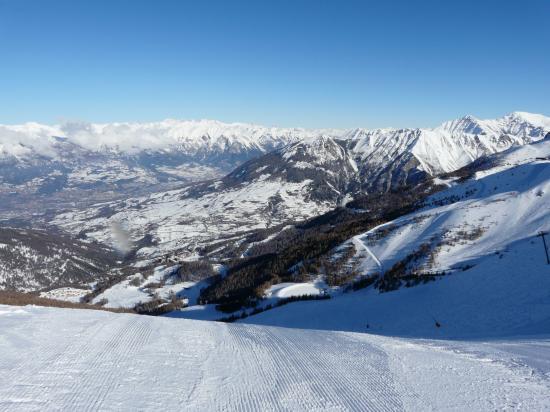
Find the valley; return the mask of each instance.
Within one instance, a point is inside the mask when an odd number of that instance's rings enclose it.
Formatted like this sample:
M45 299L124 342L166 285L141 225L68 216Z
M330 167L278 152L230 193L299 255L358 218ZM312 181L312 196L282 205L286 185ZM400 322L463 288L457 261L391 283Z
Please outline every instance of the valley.
M359 1L140 1L0 0L0 247L0 412L188 411L193 412L550 411L550 52L550 2L544 0L483 2Z
M37 125L11 128L31 142L49 145L50 160L41 160L54 167L69 149L85 152L84 160L93 154L108 174L92 169L85 179L94 185L93 193L108 197L95 204L96 196L83 195L89 190L71 180L50 193L40 189L26 196L41 196L55 203L58 196L79 196L83 200L52 211L4 218L2 231L27 234L14 250L9 241L2 251L6 269L0 279L4 289L41 292L43 296L77 296L85 302L142 311L159 314L181 306L178 316L200 319L238 319L311 294L337 301L344 292L365 287L385 292L448 276L477 265L477 261L545 230L548 212L546 205L549 119L543 116L517 112L495 120L481 120L468 116L433 129L314 131L298 129L272 129L240 124L231 125L210 121L76 126L45 129ZM180 161L184 156L209 167L245 162L227 174L194 183L180 173L163 182L158 172L172 166L186 173L197 170ZM37 229L42 237L63 236L64 248L44 260L29 234ZM2 149L20 168L35 160L29 142L19 148L13 141ZM152 180L128 179L107 158L133 165L131 173L146 170ZM91 145L92 139L105 139L118 132L110 147ZM130 144L134 132L151 136L137 147ZM43 133L61 133L74 132L72 138L44 138ZM273 296L269 290L280 284L291 288ZM521 203L523 212L511 222L508 217ZM71 259L77 263L68 264L69 248L81 248ZM525 209L534 190L537 194L531 209ZM80 167L83 161L79 156L71 156ZM494 232L505 227L516 232ZM305 302L301 305L321 305L326 303ZM141 189L134 193L128 182ZM165 184L181 187L164 190ZM55 272L56 276L39 275Z

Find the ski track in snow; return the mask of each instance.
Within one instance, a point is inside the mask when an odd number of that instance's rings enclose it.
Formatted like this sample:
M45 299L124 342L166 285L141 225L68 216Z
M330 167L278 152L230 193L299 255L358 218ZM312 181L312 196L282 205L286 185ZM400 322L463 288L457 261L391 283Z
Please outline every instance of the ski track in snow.
M353 333L292 329L115 314L92 311L29 307L19 308L0 306L0 411L38 411L61 410L75 411L166 410L216 411L319 410L374 410L378 411L459 409L486 410L521 407L539 410L550 407L548 376L535 373L524 364L497 356L499 350L491 350L486 354L481 343L410 340ZM539 346L525 346L525 353L547 347L543 341Z
M357 249L362 249L366 251L375 262L381 271L383 269L382 264L380 261L367 245L359 238L363 235L359 235L354 237L353 238L352 240Z

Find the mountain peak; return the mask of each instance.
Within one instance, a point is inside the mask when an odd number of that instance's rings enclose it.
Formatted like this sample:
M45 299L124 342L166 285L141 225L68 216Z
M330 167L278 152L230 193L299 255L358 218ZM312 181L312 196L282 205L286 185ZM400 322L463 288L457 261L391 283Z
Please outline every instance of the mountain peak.
M477 118L472 115L467 115L457 119L453 120L442 123L439 127L433 129L434 131L445 132L453 134L459 133L464 134L479 134L483 133L483 121Z
M550 127L550 117L545 116L541 114L529 113L530 112L515 111L505 116L504 118L514 121L518 121L532 124L533 126L546 128Z
M465 121L469 121L476 122L479 120L476 117L470 114L467 114L461 118L461 120Z

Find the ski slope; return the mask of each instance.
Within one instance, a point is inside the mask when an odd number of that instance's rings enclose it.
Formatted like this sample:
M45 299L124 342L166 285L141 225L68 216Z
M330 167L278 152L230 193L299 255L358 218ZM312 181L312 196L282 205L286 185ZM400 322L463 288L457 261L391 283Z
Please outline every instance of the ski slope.
M490 168L476 172L475 177L462 183L450 180L448 189L434 195L429 206L351 238L340 247L354 248L355 254L350 260L360 275L374 275L388 270L424 245L430 245L430 252L420 258L411 273L447 273L431 282L408 287L404 281L399 289L383 293L373 287L351 293L333 291L331 300L294 303L249 317L242 322L263 325L376 333L385 335L430 338L489 338L550 333L550 266L547 262L540 231L550 232L550 140L514 148L494 157ZM458 199L449 204L444 199Z
M381 262L388 268L420 245L434 237L443 239L443 244L433 264L433 270L448 270L467 262L476 263L481 258L495 252L504 251L514 242L534 237L541 231L550 231L550 140L537 143L516 148L492 157L495 165L489 169L477 172L474 178L461 184L452 183L450 188L433 196L430 201L434 203L453 197L462 199L456 202L438 207L428 207L421 211L396 220L382 226L395 228L386 236L378 241L374 241L369 254L362 263L363 272L379 270ZM382 227L377 227L357 238L367 240L369 236ZM475 236L470 240L460 238L477 232L479 236Z
M130 410L179 410L202 411L238 410L248 411L291 410L479 410L516 409L541 410L550 408L550 339L490 342L452 342L402 339L352 333L291 329L150 317L94 311L49 308L0 306L0 411L95 410L113 411Z

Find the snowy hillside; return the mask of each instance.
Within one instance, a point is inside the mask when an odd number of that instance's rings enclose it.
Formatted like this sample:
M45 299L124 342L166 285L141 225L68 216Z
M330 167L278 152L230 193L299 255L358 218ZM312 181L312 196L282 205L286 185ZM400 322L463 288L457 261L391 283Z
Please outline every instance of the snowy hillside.
M504 252L509 244L534 237L540 232L550 230L550 140L517 148L493 157L480 167L471 180L461 183L454 179L440 180L441 184L450 185L448 189L433 196L427 202L436 206L451 199L460 199L452 204L436 207L431 207L374 229L369 233L358 237L359 241L369 244L370 251L377 256L383 270L388 269L405 254L412 252L422 244L431 241L439 250L430 264L429 270L452 270L458 261L475 263L477 258L498 252ZM368 258L361 263L364 271L380 270L377 263ZM389 232L384 238L371 240L372 235L381 231Z
M14 218L14 209L23 209L27 218L32 219L44 214L45 207L54 210L75 207L84 208L92 203L141 195L182 186L190 182L210 179L224 175L245 161L292 142L324 133L341 133L334 130L311 130L274 128L238 123L228 124L210 120L191 121L165 120L151 123L121 123L103 124L71 123L55 126L49 126L32 123L10 126L0 124L0 217ZM41 204L41 208L36 207L37 202Z
M311 328L362 331L393 335L428 337L474 337L526 335L550 330L550 266L547 262L542 238L537 234L550 231L550 141L546 141L512 149L472 167L473 178L462 182L455 177L439 181L450 188L430 197L425 208L374 228L345 242L338 250L352 250L349 265L354 267L359 276L372 277L372 286L358 292L340 293L335 290L333 300L297 303L262 313L244 320L251 323Z
M40 229L0 227L0 290L34 291L61 285L77 285L85 287L105 276L106 272L114 268L118 257L113 251L99 244L70 237L62 233Z
M0 160L0 218L9 219L4 225L16 226L20 220L52 224L83 239L96 240L139 259L171 255L172 259L195 259L200 255L218 259L234 258L247 251L259 230L267 230L266 236L274 235L283 228L327 212L367 193L385 192L407 184L412 185L429 178L430 174L452 170L482 156L543 139L550 129L548 117L523 113L514 113L499 119L482 121L469 116L429 130L413 129L354 130L335 137L336 131L308 131L300 129L275 129L239 124L226 124L210 121L188 122L170 121L142 124L90 125L66 125L57 129L34 124L9 127L10 133L22 133L28 138L19 149L13 149L17 138L4 140L12 155ZM218 176L227 165L245 161L254 156L223 177L194 183L189 181ZM40 157L31 156L38 143L47 145ZM46 137L59 132L65 137ZM130 148L132 139L141 143Z
M405 225L399 220L374 229L366 238L371 239L388 232L387 239L394 241L392 236L401 233L411 244L397 243L374 245L370 248L380 255L381 269L373 259L355 259L348 265L363 274L389 270L396 262L413 252L433 237L441 237L430 242L430 266L424 269L431 272L455 270L455 266L467 267L480 249L485 255L505 247L499 244L476 243L470 248L450 247L468 240L499 239L502 244L527 236L534 236L541 227L531 227L528 232L519 222L526 223L537 217L537 225L548 219L546 183L549 179L546 160L550 141L546 140L539 143L513 148L502 154L486 158L479 165L469 166L475 170L479 168L477 179L460 183L457 178L435 179L433 183L452 186L428 201L435 205L445 203L452 204L403 218L412 223ZM321 214L332 207L330 202L314 202L310 192L302 184L274 181L260 175L256 183L237 185L235 189L223 188L224 181L218 181L220 186L217 190L204 192L199 197L189 191L176 191L143 199L131 199L126 202L109 206L110 215L104 215L104 206L82 212L59 215L57 223L76 233L85 233L104 242L113 242L112 230L114 222L121 222L140 247L137 258L175 254L184 259L196 259L200 250L206 248L210 251L229 246L238 248L256 230L272 225L274 231L267 240L272 239L283 230L283 223ZM237 170L254 170L255 160ZM149 235L153 235L150 244L138 243ZM343 248L359 247L350 241ZM383 203L367 207L388 208ZM374 217L376 212L372 211L365 217ZM502 230L515 231L501 234ZM403 226L403 231L393 230ZM417 232L423 236L417 240Z
M0 306L0 373L0 409L8 411L93 410L117 411L144 410L260 410L264 411L279 410L307 411L318 410L496 410L511 409L544 410L550 408L549 353L550 341L536 336L528 340L458 342L390 338L364 334L291 329L170 319L92 311L31 307Z
M362 188L367 191L378 190L386 190L398 184L413 182L423 174L434 175L458 169L481 157L502 151L516 145L522 145L542 140L550 130L550 118L541 115L519 112L515 112L498 119L490 120L481 120L471 116L447 122L433 129L384 129L370 130L358 129L347 132L343 137L349 140L349 149L360 171Z
M346 202L361 193L383 191L420 181L430 174L455 170L482 156L502 151L514 145L521 145L540 140L550 131L550 119L543 116L514 113L501 119L482 121L469 117L445 124L434 130L379 130L370 132L359 130L346 134L344 140L324 135L299 141L247 162L223 178L212 182L196 184L187 188L119 202L99 205L82 211L77 210L58 216L54 222L75 233L84 232L93 238L109 243L111 238L110 227L115 221L123 224L136 241L149 234L156 242L153 249L142 249L142 255L160 254L181 249L192 251L221 239L239 241L252 230L272 227L318 215ZM102 212L106 207L111 211L107 216Z
M193 256L198 249L220 242L237 243L253 230L262 229L309 218L325 212L333 207L332 202L315 202L309 200L308 181L297 183L290 183L279 180L269 181L261 178L244 186L215 191L216 181L212 185L213 190L195 197L191 189L176 190L118 202L93 206L83 211L67 212L59 215L51 222L75 234L83 234L94 239L117 247L117 239L113 232L113 225L120 225L138 250L137 256L141 258L165 255L172 252L181 253L183 257Z
M138 256L146 257L165 254L174 251L183 251L186 257L201 248L220 242L240 243L253 230L271 228L317 216L333 208L345 198L348 178L357 172L352 159L347 158L341 145L328 137L322 137L307 144L308 153L299 150L305 146L300 143L281 149L246 163L222 179L193 185L179 190L157 193L150 196L105 204L100 204L82 211L73 211L58 215L52 222L74 233L83 233L92 238L109 244L113 244L112 227L114 222L120 223L135 242L149 235L155 243L140 249ZM324 159L321 163L314 163L322 155ZM300 165L292 165L298 159L302 160ZM106 209L110 209L108 214L102 213Z
M134 194L147 185L149 192L172 185L216 177L228 172L246 161L293 143L298 145L281 153L280 166L288 172L290 180L304 180L303 175L330 174L337 163L345 166L346 176L339 179L337 187L332 181L323 188L328 197L344 197L346 192L355 190L357 182L361 182L363 191L386 190L427 173L432 175L457 169L482 156L504 150L513 145L530 143L542 139L550 130L550 119L541 115L516 112L499 119L483 121L470 116L445 123L435 129L359 129L343 131L333 129L313 130L294 128L274 128L238 123L228 124L210 120L192 121L167 120L149 123L119 123L103 124L69 123L52 127L33 123L9 126L0 124L0 195L53 195L59 192L77 193L70 199L76 199L80 191L94 189L100 192L115 191ZM269 156L264 161L266 167L275 160ZM341 146L336 152L332 148L323 149L327 146ZM327 191L335 192L329 196Z
M264 300L257 306L277 305L279 300L294 296L331 294L331 300L296 303L249 317L245 321L279 325L365 331L368 324L379 333L425 336L489 336L507 333L531 333L550 321L550 306L543 304L550 283L540 231L550 229L550 139L533 144L512 148L502 153L485 158L461 170L435 179L424 186L412 187L414 198L419 199L421 189L436 184L445 189L423 200L425 206L420 210L379 226L370 224L383 218L385 211L399 210L399 196L380 195L376 203L368 199L364 207L376 209L366 213L356 209L356 204L320 218L319 226L310 221L311 231L303 231L309 223L278 227L263 240L250 243L245 254L252 253L249 272L238 271L248 260L237 258L222 262L230 266L229 278L235 278L209 295L208 300L241 290L245 284L260 287L266 282L284 282L279 284L267 283ZM165 278L167 287L179 296L192 297L188 302L191 307L173 316L206 319L219 319L228 315L213 309L214 305L196 306L198 291L208 284L181 283L179 279ZM254 223L251 215L239 225L229 226L230 218L240 218L222 203L219 210L225 210L225 230L216 234L206 225L202 231L181 231L189 237L183 241L216 242L213 249L224 246L223 237L232 230L239 231ZM358 234L318 259L304 260L304 256L317 256L311 251L328 238L321 233L335 234L342 228L344 234L353 231ZM118 285L98 296L115 302L126 295L133 304L150 299L140 288L122 287ZM372 286L364 291L343 293L343 289L358 276ZM185 209L180 205L166 210L166 221ZM243 234L225 240L230 244L239 245L247 236ZM167 250L160 245L142 249L141 254ZM391 309L401 307L401 302L412 307L406 314ZM180 256L186 259L199 259L192 249ZM294 280L292 267L302 267L300 280ZM256 313L256 308L237 310L236 315ZM216 202L210 202L203 219L216 208ZM82 225L82 219L68 216L69 221ZM362 226L373 228L364 234L356 230ZM136 231L140 225L135 213L129 222L136 220ZM272 255L271 266L261 266ZM441 329L434 326L436 321L444 325ZM151 209L144 202L144 213ZM167 197L168 205L173 201L174 197Z

